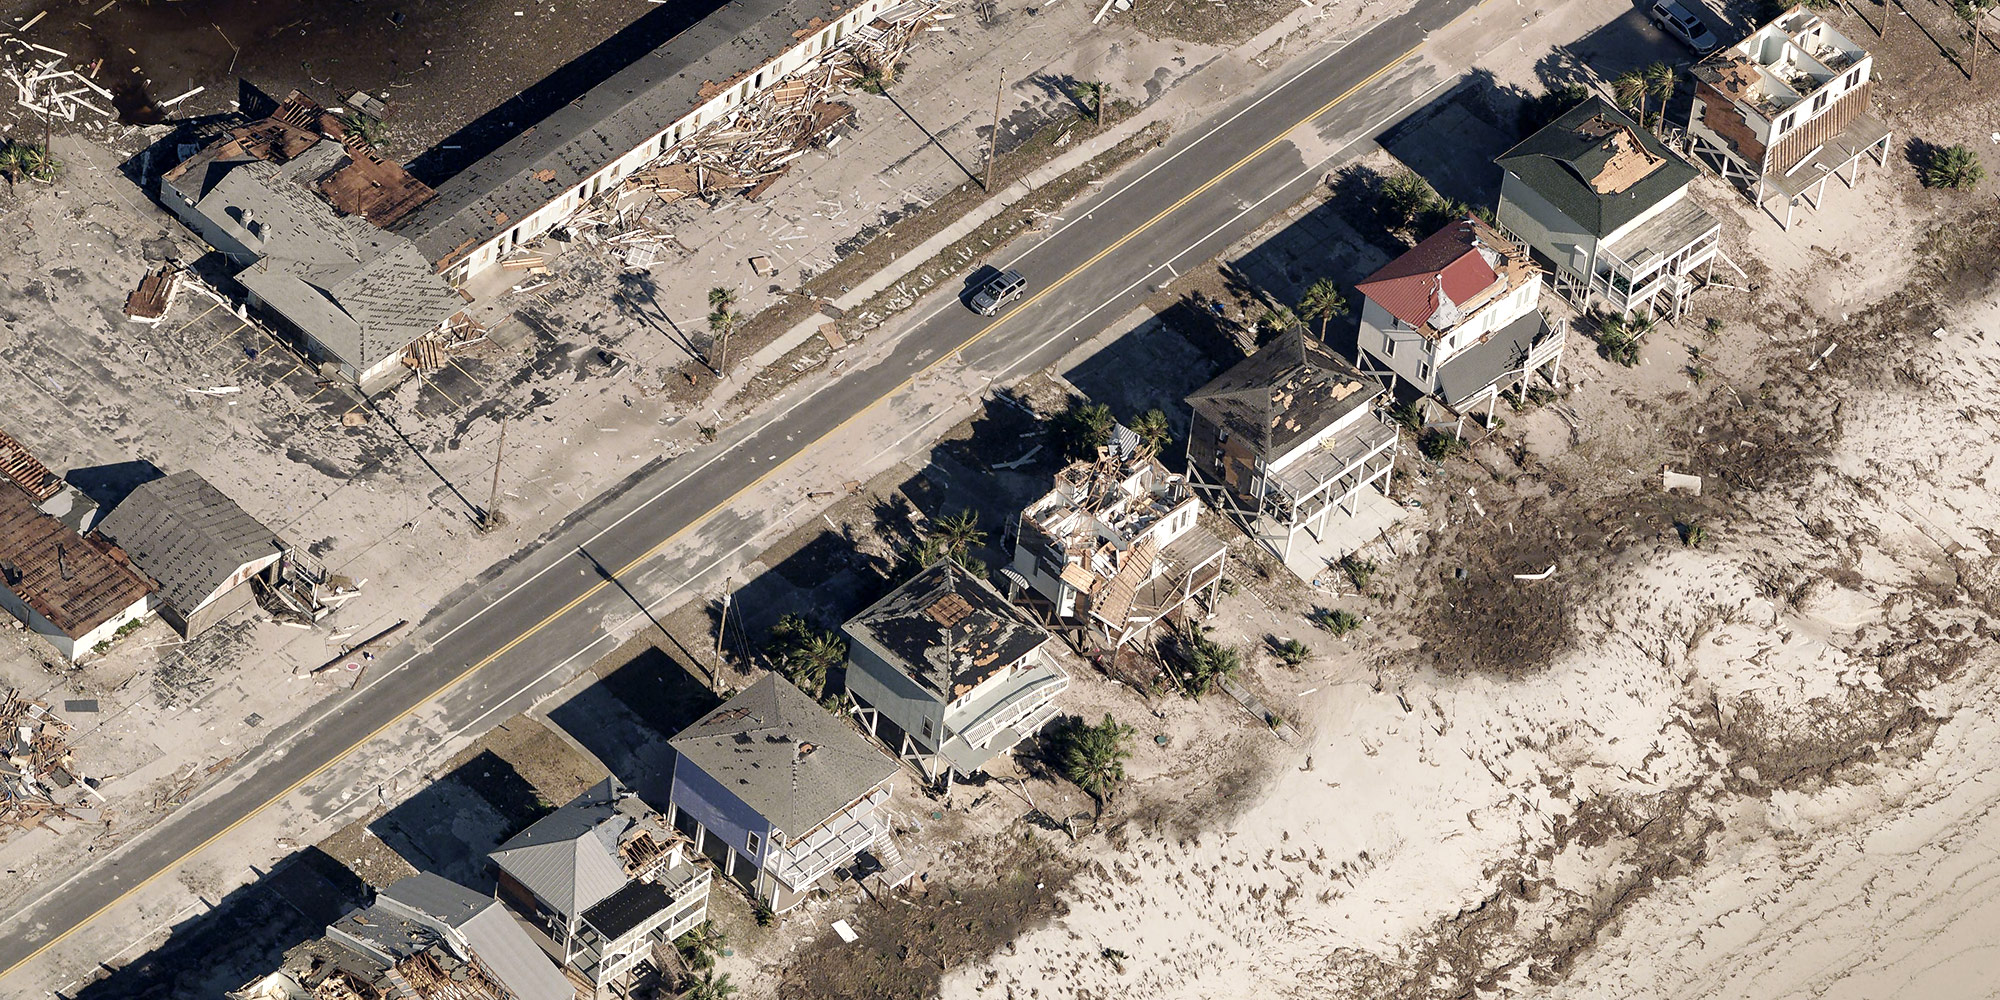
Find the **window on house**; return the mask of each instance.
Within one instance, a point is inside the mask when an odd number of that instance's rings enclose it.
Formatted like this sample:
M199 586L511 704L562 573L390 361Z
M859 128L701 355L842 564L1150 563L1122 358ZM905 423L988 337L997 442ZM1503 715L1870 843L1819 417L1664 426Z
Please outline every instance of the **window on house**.
M758 855L761 844L761 839L758 833L751 831L746 833L746 850L748 855L754 858Z
M1829 94L1824 91L1815 97L1812 110L1816 114L1824 109L1829 99Z
M756 88L761 89L764 85L766 74L764 71L760 71L754 78L754 84Z
M1384 358L1394 358L1397 344L1397 340L1384 336Z
M1778 131L1782 133L1788 131L1792 128L1796 115L1794 114L1788 114L1778 123Z
M1431 376L1431 365L1428 361L1420 362L1417 371L1417 376L1419 380L1428 381Z
M922 720L921 730L921 734L924 739L929 740L934 739L934 726L933 721L927 717Z
M1843 89L1851 89L1860 83L1861 69L1856 69L1848 75L1843 85Z

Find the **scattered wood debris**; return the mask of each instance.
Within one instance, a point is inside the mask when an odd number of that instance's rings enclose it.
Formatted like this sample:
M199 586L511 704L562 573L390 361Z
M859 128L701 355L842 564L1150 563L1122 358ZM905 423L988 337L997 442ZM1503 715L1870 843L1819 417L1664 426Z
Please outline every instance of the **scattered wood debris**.
M125 305L125 315L132 321L150 325L159 323L171 307L178 284L179 266L167 264L147 274L136 289L128 296Z
M22 828L38 827L53 818L76 819L76 815L56 800L57 796L78 787L96 794L87 782L74 772L68 735L73 728L52 713L46 703L25 697L11 688L0 702L0 746L6 750L5 762L0 764L0 822Z

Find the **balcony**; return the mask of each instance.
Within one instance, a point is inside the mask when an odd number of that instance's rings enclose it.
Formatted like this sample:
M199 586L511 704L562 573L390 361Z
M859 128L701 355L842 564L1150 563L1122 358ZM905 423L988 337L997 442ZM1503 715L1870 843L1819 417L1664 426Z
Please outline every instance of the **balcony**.
M852 860L856 854L870 846L874 840L874 830L868 819L889 797L891 788L885 783L825 822L801 839L788 846L772 848L767 855L766 866L769 871L792 890L803 890L833 869Z
M947 742L961 741L973 749L984 749L996 734L1019 723L1035 710L1050 701L1068 686L1069 676L1059 667L1036 651L1017 666L1014 676L1004 685L950 714L945 721L947 731L956 731Z

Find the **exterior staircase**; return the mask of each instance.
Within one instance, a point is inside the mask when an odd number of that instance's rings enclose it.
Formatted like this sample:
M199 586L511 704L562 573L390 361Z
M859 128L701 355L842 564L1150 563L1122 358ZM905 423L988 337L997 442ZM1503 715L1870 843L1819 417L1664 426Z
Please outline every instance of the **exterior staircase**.
M878 892L900 887L915 875L915 867L904 859L888 828L877 823L875 839L868 851L881 866L881 871L868 877Z

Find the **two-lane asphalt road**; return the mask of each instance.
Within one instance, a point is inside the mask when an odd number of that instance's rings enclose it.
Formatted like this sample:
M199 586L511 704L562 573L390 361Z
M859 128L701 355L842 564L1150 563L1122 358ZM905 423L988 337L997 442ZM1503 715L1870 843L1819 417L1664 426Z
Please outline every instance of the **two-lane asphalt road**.
M968 365L1006 375L1043 367L1138 303L1169 265L1204 261L1296 200L1348 141L1372 134L1436 79L1411 80L1402 72L1429 34L1474 7L1473 0L1418 0L1416 7L1338 49L1314 52L1133 164L1086 202L1070 208L1061 228L1001 263L1018 267L1034 281L1028 297L995 320L984 320L949 301L908 328L881 360L726 432L723 438L597 500L541 545L425 621L402 646L381 658L364 683L246 756L227 779L122 848L8 917L0 927L0 978L20 968L179 863L270 807L301 790L329 810L350 793L314 784L329 768L422 706L442 698L466 729L492 724L508 700L604 641L604 623L630 617L636 599L661 603L681 590L656 584L695 576L687 549L711 553L748 542L756 527L732 507L734 501L955 352ZM1426 53L1458 71L1472 54Z

